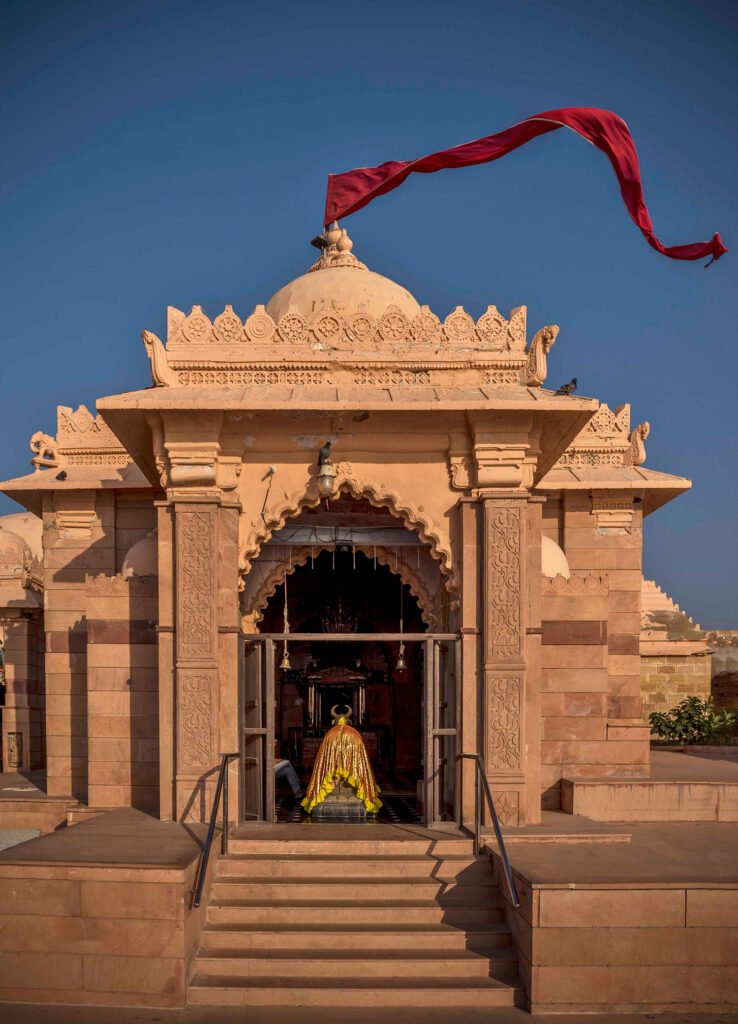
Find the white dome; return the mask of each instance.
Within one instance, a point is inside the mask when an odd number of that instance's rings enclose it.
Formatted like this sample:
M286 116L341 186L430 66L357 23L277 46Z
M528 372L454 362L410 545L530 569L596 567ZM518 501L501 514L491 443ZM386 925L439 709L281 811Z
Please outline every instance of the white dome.
M557 576L562 576L568 580L571 576L571 571L565 554L561 547L549 537L544 535L542 538L542 575L551 578Z

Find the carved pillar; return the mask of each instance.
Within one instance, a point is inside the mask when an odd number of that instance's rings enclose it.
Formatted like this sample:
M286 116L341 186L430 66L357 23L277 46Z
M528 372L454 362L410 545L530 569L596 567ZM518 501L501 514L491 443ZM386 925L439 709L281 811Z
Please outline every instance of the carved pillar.
M174 706L175 728L175 810L177 819L204 820L208 812L207 788L218 759L218 726L219 704L218 681L218 546L219 491L173 491L176 588L175 593L175 695Z
M219 562L218 573L219 595L218 607L219 657L219 686L220 702L219 713L220 751L225 752L238 752L240 745L239 685L240 635L239 572L238 545L241 504L238 500L224 500L219 511ZM229 764L229 820L236 823L239 813L239 762L234 757Z
M479 698L482 677L480 652L481 618L480 594L482 578L481 565L484 549L480 528L481 514L479 502L474 498L465 497L460 500L459 510L461 566L461 603L462 667L461 700L462 704L461 725L462 730L461 749L465 752L481 751L480 738L480 711L482 704ZM470 828L474 827L475 810L474 793L476 768L469 760L462 763L462 791L461 810L462 822Z

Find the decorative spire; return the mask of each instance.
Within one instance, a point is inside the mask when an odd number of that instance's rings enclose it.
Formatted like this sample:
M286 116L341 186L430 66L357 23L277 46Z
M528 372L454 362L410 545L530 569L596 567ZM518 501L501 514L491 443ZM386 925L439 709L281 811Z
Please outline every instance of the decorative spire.
M352 253L353 243L345 229L341 228L335 220L324 233L313 241L321 250L321 255L314 265L310 268L309 272L338 267L351 267L359 269L368 269Z

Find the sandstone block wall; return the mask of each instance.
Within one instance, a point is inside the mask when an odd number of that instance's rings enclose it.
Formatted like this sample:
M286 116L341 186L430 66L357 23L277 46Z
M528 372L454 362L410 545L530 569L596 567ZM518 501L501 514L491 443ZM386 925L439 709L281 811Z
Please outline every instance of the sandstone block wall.
M53 866L0 864L0 997L1 1001L129 1006L183 1006L186 1002L187 972L199 941L207 900L198 911L190 908L190 897L198 859L186 868L97 867L59 864Z
M662 655L652 656L643 655L641 659L641 688L643 703L643 718L647 723L649 714L654 711L667 712L689 696L697 696L703 699L709 698L711 691L711 659L709 655L697 656L693 655L675 656Z
M616 885L539 886L514 873L521 904L519 912L508 905L507 915L519 953L520 969L532 1013L560 1013L666 1011L676 1012L721 1010L738 1005L738 949L735 938L738 921L738 887L712 889L685 884L651 887Z
M157 620L157 583L155 577L125 579L120 576L88 576L86 583L87 665L88 804L92 807L133 807L154 815L159 813L158 675Z
M639 643L641 587L641 510L629 494L598 494L596 501L587 492L566 492L562 498L548 499L543 510L543 532L563 548L573 576L568 580L561 576L543 580L541 705L543 728L542 757L542 797L544 809L561 807L561 778L591 778L615 775L638 777L647 774L649 758L648 730L642 726Z

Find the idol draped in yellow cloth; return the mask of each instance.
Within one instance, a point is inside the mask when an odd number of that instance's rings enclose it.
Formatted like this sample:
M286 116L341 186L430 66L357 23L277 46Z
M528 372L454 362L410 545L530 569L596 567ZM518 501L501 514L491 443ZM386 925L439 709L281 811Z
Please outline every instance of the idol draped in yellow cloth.
M308 814L331 793L339 781L344 780L352 787L368 813L375 814L383 806L378 796L379 792L362 737L350 724L342 714L323 739L316 758L311 778L302 806Z

